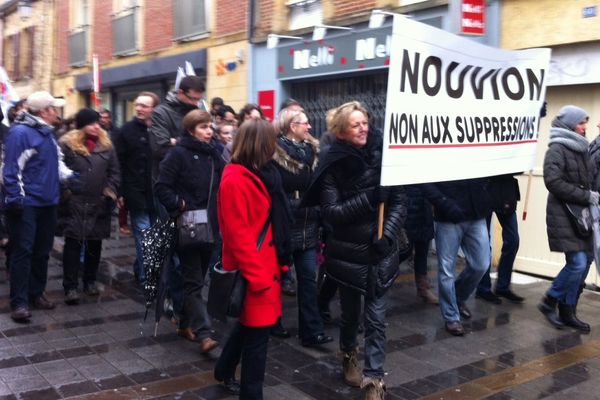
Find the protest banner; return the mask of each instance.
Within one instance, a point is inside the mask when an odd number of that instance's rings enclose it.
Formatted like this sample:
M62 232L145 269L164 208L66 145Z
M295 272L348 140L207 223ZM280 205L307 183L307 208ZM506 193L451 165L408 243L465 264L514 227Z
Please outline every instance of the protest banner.
M444 181L489 176L526 171L533 167L538 139L539 114L546 92L546 79L550 58L550 49L535 49L511 51L490 47L401 16L394 16L388 83L381 185L393 185Z

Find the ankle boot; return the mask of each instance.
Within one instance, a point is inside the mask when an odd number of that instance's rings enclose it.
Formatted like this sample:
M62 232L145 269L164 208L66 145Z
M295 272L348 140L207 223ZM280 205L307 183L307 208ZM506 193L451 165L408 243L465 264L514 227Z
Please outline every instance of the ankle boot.
M565 326L556 313L556 308L558 301L557 299L547 294L546 294L542 300L537 306L539 310L554 327L558 329L561 329Z
M354 387L360 387L362 379L362 373L358 365L357 350L356 350L343 354L343 366L344 382L348 385Z
M590 325L578 319L576 313L576 309L574 305L570 305L560 302L558 305L558 309L560 320L566 325L574 328L580 331L585 332L590 332Z
M363 377L361 384L361 389L363 389L365 393L364 400L383 400L385 397L386 387L383 379L377 378Z
M431 289L428 279L426 275L419 275L415 277L415 282L417 290L417 295L424 303L433 305L438 304L438 299Z

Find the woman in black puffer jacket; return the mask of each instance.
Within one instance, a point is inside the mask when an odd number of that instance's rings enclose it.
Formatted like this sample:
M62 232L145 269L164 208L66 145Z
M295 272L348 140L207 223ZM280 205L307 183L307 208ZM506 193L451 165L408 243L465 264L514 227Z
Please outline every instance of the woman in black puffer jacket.
M218 150L210 144L212 133L210 113L200 110L192 110L183 119L184 131L178 140L177 145L170 149L160 165L158 181L155 186L155 194L171 216L176 217L185 211L192 210L207 209L208 217L214 236L218 235L218 226L216 214L216 199L224 164ZM177 253L181 263L184 282L184 302L182 315L179 324L178 334L186 339L200 341L200 352L205 353L217 347L218 343L211 338L212 324L201 294L213 247L213 244L202 244L192 247L178 248Z
M318 164L319 144L309 133L310 125L306 115L303 111L284 109L280 114L277 121L277 127L280 133L277 142L277 146L274 159L281 175L284 190L288 197L295 221L292 230L293 261L297 277L297 292L299 328L299 336L303 346L311 346L320 345L332 341L333 337L324 335L323 322L320 317L317 305L317 254L316 249L317 245L319 224L318 207L300 207L300 199L308 187L315 168Z
M368 398L383 398L384 385L385 329L386 292L399 273L399 239L406 214L406 195L402 186L380 187L382 136L368 130L368 112L359 102L350 102L341 106L334 112L329 129L337 137L327 154L321 161L305 200L305 204L313 204L316 191L319 198L322 218L332 229L327 238L327 254L325 265L328 276L339 282L342 317L340 337L340 346L344 356L343 362L344 380L348 385L366 388ZM357 362L357 335L362 295L365 295L365 366L361 375ZM385 202L385 213L382 239L378 239L378 204Z

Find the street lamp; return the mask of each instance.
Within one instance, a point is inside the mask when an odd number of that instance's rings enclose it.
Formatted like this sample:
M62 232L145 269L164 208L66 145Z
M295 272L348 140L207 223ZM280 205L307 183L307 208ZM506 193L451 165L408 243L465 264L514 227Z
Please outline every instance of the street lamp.
M21 19L24 21L30 18L31 17L32 9L31 1L29 0L19 0L18 5L18 13Z

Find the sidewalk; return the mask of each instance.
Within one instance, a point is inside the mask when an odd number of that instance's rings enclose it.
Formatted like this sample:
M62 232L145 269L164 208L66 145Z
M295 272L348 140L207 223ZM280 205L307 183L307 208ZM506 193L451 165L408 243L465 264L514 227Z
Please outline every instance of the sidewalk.
M178 337L171 322L163 317L154 338L153 309L144 324L143 292L134 286L132 271L134 248L132 238L106 240L101 265L102 295L98 298L85 297L79 306L68 306L63 303L61 256L62 241L57 239L50 259L48 297L57 303L57 309L49 311L33 311L32 322L26 325L14 323L9 316L8 283L0 282L0 399L232 399L214 381L211 371L220 349L207 357L197 352L197 346ZM597 382L600 382L600 294L586 290L582 297L578 315L593 326L591 335L581 335L572 330L557 330L549 326L535 307L549 283L520 275L515 276L514 290L528 299L524 305L503 304L496 306L477 300L468 301L474 317L464 325L469 333L463 337L453 337L445 332L438 308L417 302L411 271L405 271L390 292L388 315L386 375L387 399L574 399L600 399ZM265 399L322 400L362 399L360 390L346 387L341 381L341 363L337 353L338 328L330 325L326 331L337 339L320 349L307 349L300 346L297 335L297 310L294 298L284 297L284 323L295 337L285 340L271 339L265 386ZM228 326L215 322L216 337L224 341ZM339 310L335 307L332 314L339 316Z

